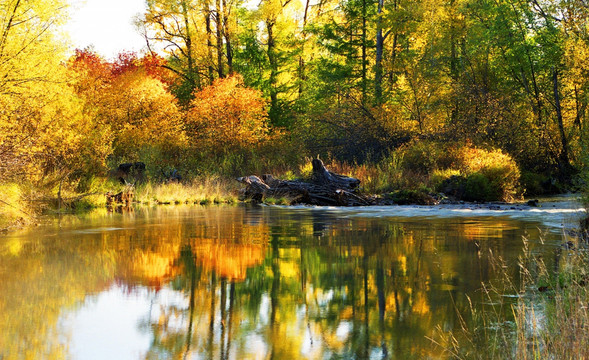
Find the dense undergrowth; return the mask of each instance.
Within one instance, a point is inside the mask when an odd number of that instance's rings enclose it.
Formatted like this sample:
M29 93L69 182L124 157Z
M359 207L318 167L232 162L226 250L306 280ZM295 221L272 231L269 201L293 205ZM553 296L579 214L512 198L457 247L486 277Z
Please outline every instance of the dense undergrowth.
M526 194L526 189L517 164L510 156L499 150L479 148L471 145L450 144L422 141L399 147L377 161L353 162L339 161L333 157L325 159L326 165L331 171L361 180L361 192L365 194L376 194L390 197L400 204L420 203L420 198L426 195L443 194L450 199L481 202L492 201L512 201L520 199ZM134 201L143 204L216 204L237 202L239 185L234 179L239 176L270 173L282 179L305 179L311 177L311 156L295 156L292 152L305 153L300 147L281 143L248 150L228 153L198 153L189 157L187 153L182 154L183 161L175 161L173 166L163 160L163 153L142 157L147 161L145 172L139 179L132 176L124 179L134 185ZM2 228L31 221L38 212L75 212L105 205L105 193L122 191L124 186L119 179L116 170L116 162L112 162L110 172L99 175L66 179L59 181L43 181L23 183L10 182L2 185L4 197L0 203L0 211L2 215ZM172 181L165 175L170 173L171 169L182 175L180 181ZM268 204L289 204L289 199L272 199L265 199ZM547 191L540 183L535 185L533 195Z

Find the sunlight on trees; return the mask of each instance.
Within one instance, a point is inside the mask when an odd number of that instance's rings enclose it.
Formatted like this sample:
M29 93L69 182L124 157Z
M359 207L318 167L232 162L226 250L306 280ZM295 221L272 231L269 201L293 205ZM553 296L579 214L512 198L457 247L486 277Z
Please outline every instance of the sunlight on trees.
M405 147L425 139L454 146L469 144L510 154L527 178L546 179L543 183L571 184L586 162L586 120L589 101L589 70L586 59L589 47L586 25L589 13L583 1L520 2L479 0L424 1L388 0L331 0L327 1L269 0L256 4L227 0L151 0L136 24L148 43L147 54L122 53L111 63L89 50L79 50L68 60L60 33L64 2L10 0L0 6L0 183L23 179L54 194L62 186L85 191L93 176L103 176L122 162L144 161L152 175L171 168L192 176L213 171L228 175L247 168L266 172L286 166L297 167L305 156L320 156L359 165L377 164Z
M245 87L241 76L234 76L224 79L218 79L211 85L196 93L191 104L187 122L189 137L209 148L223 150L250 148L259 143L269 139L268 119L266 109L267 103L259 91Z

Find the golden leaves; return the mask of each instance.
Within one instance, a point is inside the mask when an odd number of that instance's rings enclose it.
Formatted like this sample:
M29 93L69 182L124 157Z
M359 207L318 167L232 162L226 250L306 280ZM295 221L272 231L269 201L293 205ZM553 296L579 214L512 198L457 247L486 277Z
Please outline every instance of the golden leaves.
M242 76L236 75L231 77L217 80L211 85L196 93L192 102L192 106L187 116L187 123L190 136L210 146L223 149L248 148L269 138L269 132L266 108L268 103L262 96L261 92L244 86Z

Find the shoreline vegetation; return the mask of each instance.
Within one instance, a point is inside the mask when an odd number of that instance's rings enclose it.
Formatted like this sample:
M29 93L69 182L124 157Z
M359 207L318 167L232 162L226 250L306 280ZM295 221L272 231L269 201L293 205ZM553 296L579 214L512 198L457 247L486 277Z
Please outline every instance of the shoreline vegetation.
M522 204L525 194L531 197L561 193L565 190L579 190L579 185L565 184L543 176L526 174L527 178L521 175L516 163L507 155L498 150L489 151L470 146L447 146L442 152L424 148L420 142L416 147L403 148L377 163L350 163L334 160L327 161L326 167L331 173L358 179L360 183L357 193L373 205L424 205L468 203L483 204ZM7 183L0 186L3 197L0 202L0 231L16 228L35 222L35 217L41 214L82 212L107 205L107 193L132 192L132 203L147 205L191 204L195 205L230 204L241 202L259 202L267 204L291 205L297 200L287 194L269 195L253 200L243 195L243 185L238 183L236 175L240 164L231 164L232 159L225 159L223 174L213 175L190 175L183 180L175 169L176 178L170 178L170 173L152 171L151 165L139 172L110 171L106 176L96 176L85 180L82 187L80 181L69 183L54 181L43 187L30 183ZM277 167L276 178L282 181L311 181L313 175L312 158L304 158L299 165L286 170L284 166ZM255 169L264 168L259 164L247 167L261 176L264 171ZM524 204L530 206L538 205L532 200Z
M427 203L436 193L467 202L513 201L524 197L584 190L586 183L589 83L586 55L589 51L589 37L584 29L589 15L585 4L573 2L548 2L544 8L533 2L497 2L477 0L415 2L400 0L394 2L346 0L323 3L266 0L254 7L238 2L211 4L184 1L151 1L135 21L148 47L140 53L124 51L108 60L90 48L70 50L62 35L67 12L66 0L0 3L0 57L0 229L33 221L36 213L80 210L103 203L100 194L122 191L117 182L127 165L142 164L143 179L122 179L135 185L135 200L152 203L213 203L236 202L234 179L241 176L271 174L279 180L306 179L312 157L322 158L332 172L362 180L361 194L380 194L395 203ZM274 195L267 202L289 203L289 199ZM176 180L184 186L169 185Z
M519 171L513 160L499 151L490 151L464 147L445 154L442 159L431 159L431 164L425 168L416 166L412 148L402 150L375 164L353 164L331 160L327 162L326 169L340 175L357 178L360 182L358 194L371 201L371 205L424 205L470 203L497 203L501 204L522 203L524 192ZM3 231L33 223L37 215L43 214L84 212L94 208L107 206L106 193L132 192L132 203L147 205L191 204L196 205L223 204L234 204L240 202L253 202L242 195L243 185L229 175L201 175L183 179L169 179L158 175L150 176L149 167L146 173L124 173L111 171L109 176L93 177L86 181L84 193L68 184L57 182L43 189L30 183L1 185L0 214L0 227ZM311 181L313 171L311 158L305 158L298 167L284 171L279 169L276 178L285 181ZM266 196L253 201L268 204L290 205L295 200L286 194L276 196ZM554 188L554 182L543 181L557 190L568 188L563 185ZM532 195L550 194L548 188ZM437 166L438 162L452 165L447 167ZM537 206L533 201L526 205Z

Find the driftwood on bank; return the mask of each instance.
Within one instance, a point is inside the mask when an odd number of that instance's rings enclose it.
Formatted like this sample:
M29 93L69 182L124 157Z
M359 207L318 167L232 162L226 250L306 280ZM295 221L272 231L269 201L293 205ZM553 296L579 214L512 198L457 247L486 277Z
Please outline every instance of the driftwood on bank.
M249 199L260 203L265 197L272 197L276 198L285 197L289 198L295 204L350 206L370 205L371 201L367 198L357 193L360 182L358 179L348 177L333 173L327 170L320 159L312 159L312 165L313 171L310 181L293 180L291 181L277 179L270 175L263 175L260 177L253 175L238 178L237 180L247 186L241 190L242 198Z
M134 196L134 189L132 186L128 186L122 191L118 193L107 192L105 195L106 197L106 206L112 206L114 205L119 206L129 206L132 204Z

